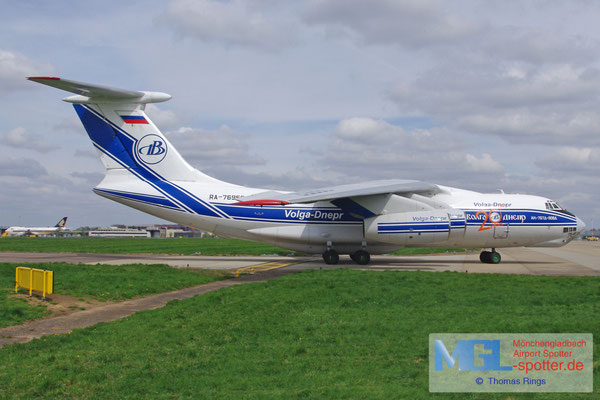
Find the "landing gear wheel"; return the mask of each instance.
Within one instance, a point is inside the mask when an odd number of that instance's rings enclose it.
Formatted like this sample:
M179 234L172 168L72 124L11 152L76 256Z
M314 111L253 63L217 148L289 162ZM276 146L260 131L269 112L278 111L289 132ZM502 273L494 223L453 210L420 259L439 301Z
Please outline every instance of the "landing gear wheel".
M498 252L494 251L490 252L491 251L482 251L480 254L480 261L483 263L497 264L501 262L501 256Z
M480 254L480 261L483 263L490 263L490 258L491 252L487 251L482 251Z
M490 263L495 264L499 264L501 261L501 257L500 253L494 251L490 253Z
M358 250L350 255L351 259L356 263L360 265L367 265L370 261L370 255L367 251L363 250Z
M339 254L334 250L328 250L324 252L322 256L325 263L329 265L333 265L338 264L339 260Z

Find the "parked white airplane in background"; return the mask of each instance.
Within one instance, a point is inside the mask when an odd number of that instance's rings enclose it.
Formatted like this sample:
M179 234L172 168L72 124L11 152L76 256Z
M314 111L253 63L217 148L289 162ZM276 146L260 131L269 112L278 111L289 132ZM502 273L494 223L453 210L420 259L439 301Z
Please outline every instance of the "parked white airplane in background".
M106 175L94 190L99 195L164 219L214 233L222 237L232 237L264 242L289 249L322 255L327 264L338 264L340 254L348 254L358 264L368 264L371 254L387 253L403 247L473 247L492 248L480 254L481 262L498 263L502 259L495 248L525 246L559 247L567 243L586 228L582 221L550 199L535 196L511 194L486 194L412 180L388 180L337 186L291 193L250 188L220 181L206 175L190 166L144 112L145 104L167 101L172 97L166 93L130 91L51 77L29 77L30 80L77 94L62 100L72 103L106 169Z
M13 236L28 236L49 235L57 233L65 227L67 221L67 217L63 217L54 227L20 227L16 226L7 228L2 234L2 237Z

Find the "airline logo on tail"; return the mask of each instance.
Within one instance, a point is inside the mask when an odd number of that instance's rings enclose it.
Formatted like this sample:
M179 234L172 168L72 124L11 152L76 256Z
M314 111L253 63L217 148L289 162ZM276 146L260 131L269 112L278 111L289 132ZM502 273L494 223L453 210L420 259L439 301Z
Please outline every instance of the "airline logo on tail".
M159 136L154 134L150 134L145 136L137 142L135 151L140 160L146 164L156 164L162 161L165 157L167 153L167 143Z
M66 226L67 218L69 217L64 217L54 226L60 228L64 228Z

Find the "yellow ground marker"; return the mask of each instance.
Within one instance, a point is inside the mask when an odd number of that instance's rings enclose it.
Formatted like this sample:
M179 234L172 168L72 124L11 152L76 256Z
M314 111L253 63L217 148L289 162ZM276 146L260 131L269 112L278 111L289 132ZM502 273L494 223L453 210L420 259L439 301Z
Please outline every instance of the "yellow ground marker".
M301 263L301 261L297 261L293 262L271 262L255 265L248 266L236 269L235 272L236 278L242 273L248 273L253 274L257 272L265 272L271 270L285 267L296 264Z

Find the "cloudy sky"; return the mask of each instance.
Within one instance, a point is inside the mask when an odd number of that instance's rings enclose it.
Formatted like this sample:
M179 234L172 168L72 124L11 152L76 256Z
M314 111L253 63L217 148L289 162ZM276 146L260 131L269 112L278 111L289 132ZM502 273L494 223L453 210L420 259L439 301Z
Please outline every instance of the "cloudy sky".
M164 91L174 96L171 101L147 107L147 112L190 163L214 177L249 186L294 190L375 179L415 179L478 191L536 194L552 198L591 224L600 225L600 33L598 22L600 3L591 1L535 1L335 0L281 1L277 0L61 1L0 0L0 225L53 225L63 216L70 216L69 226L153 223L159 220L92 194L91 189L101 180L104 170L70 104L59 101L67 93L26 81L25 76L47 75L129 89Z

